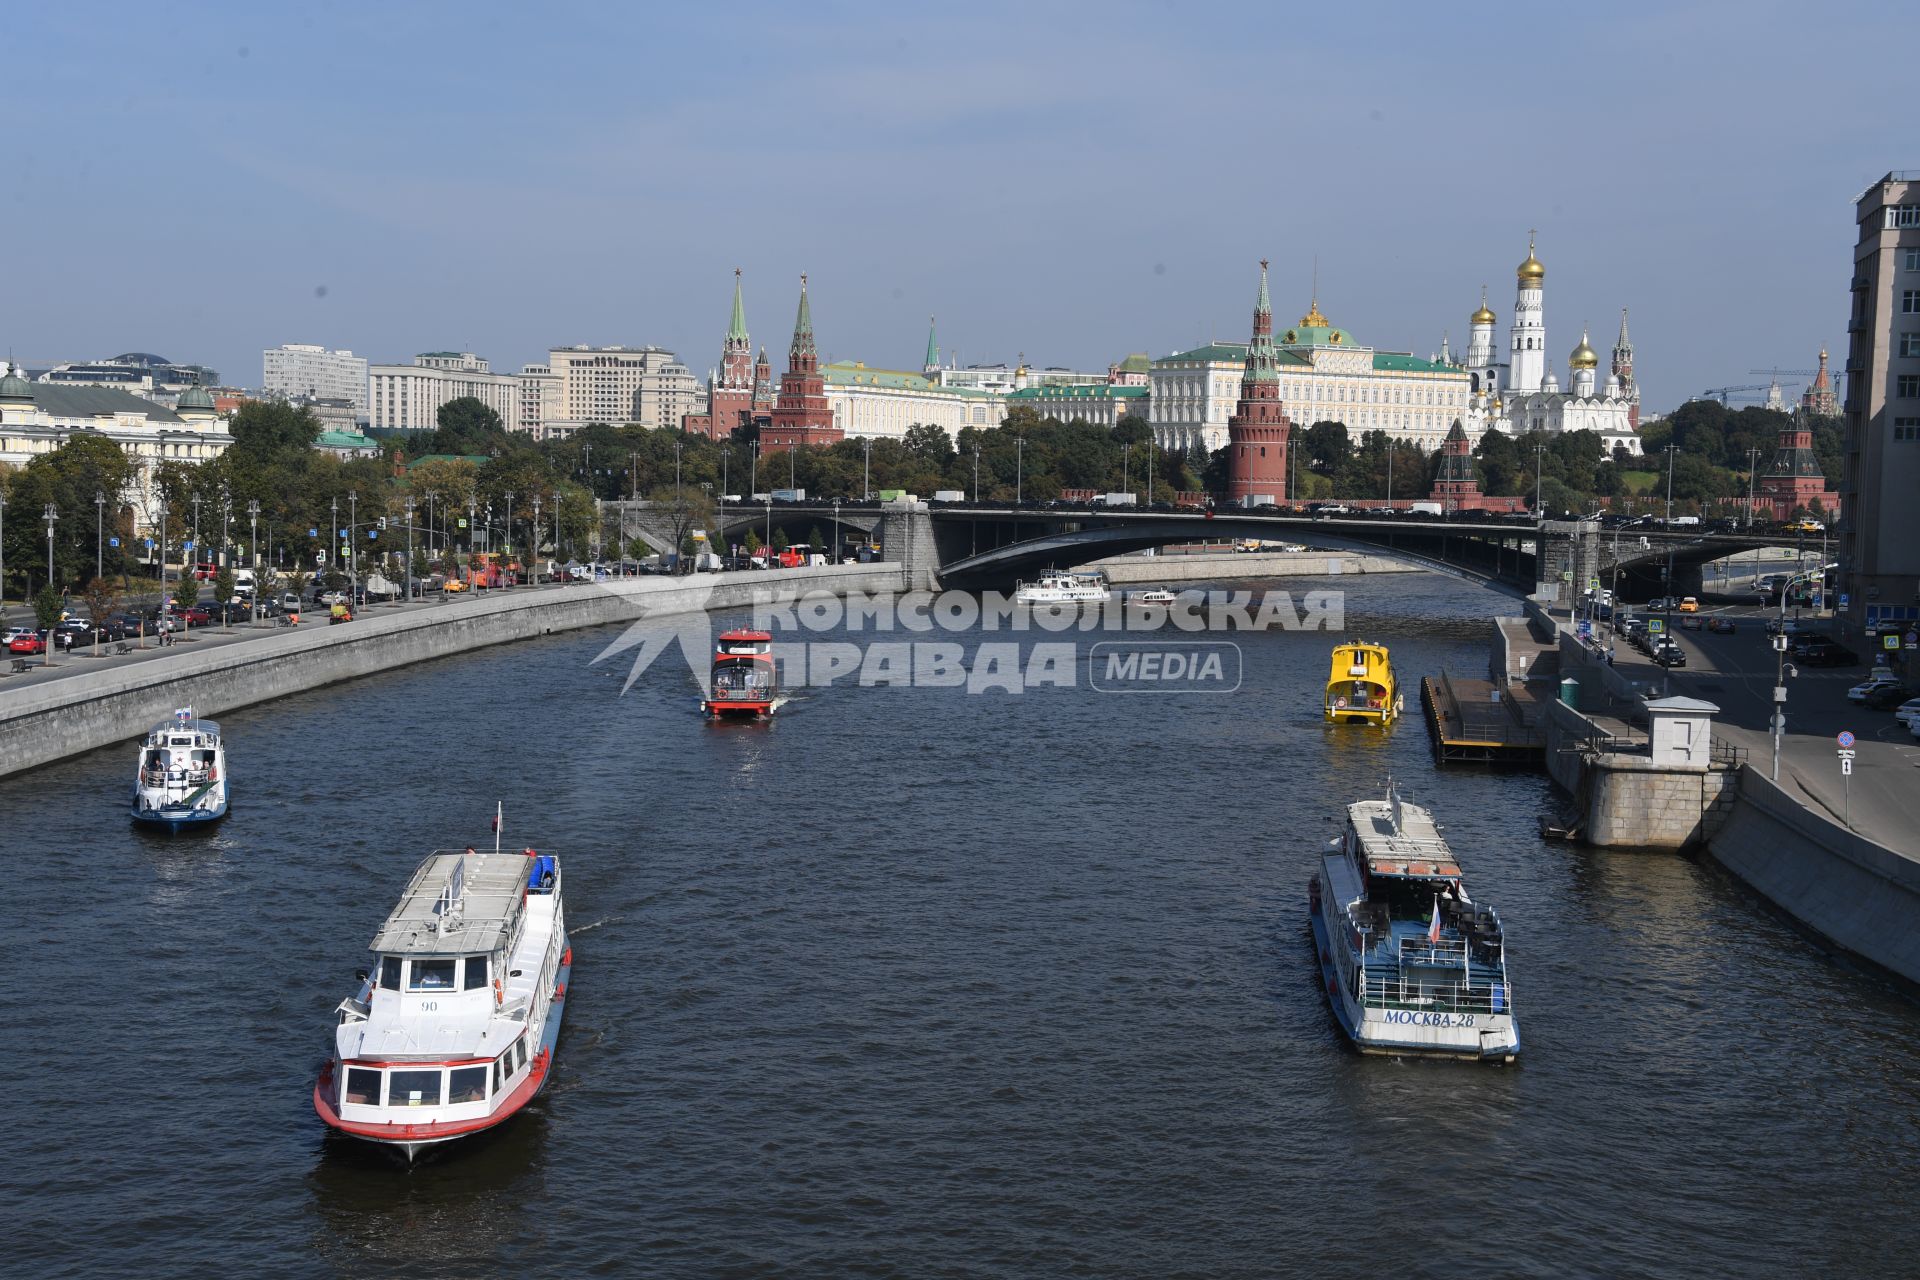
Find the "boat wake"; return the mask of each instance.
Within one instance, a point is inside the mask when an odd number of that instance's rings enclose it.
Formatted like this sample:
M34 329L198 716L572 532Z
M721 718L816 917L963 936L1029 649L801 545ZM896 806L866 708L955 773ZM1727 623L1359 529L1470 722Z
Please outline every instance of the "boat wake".
M608 924L618 922L625 917L608 917L597 921L577 926L570 926L568 931L570 935L575 935L593 930Z

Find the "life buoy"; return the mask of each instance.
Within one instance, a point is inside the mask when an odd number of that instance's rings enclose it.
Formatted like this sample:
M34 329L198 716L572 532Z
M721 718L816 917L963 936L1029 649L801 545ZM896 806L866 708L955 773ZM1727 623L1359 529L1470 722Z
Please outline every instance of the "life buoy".
M503 1004L502 983L497 977L493 982L494 993L496 998L496 1005L499 1006Z

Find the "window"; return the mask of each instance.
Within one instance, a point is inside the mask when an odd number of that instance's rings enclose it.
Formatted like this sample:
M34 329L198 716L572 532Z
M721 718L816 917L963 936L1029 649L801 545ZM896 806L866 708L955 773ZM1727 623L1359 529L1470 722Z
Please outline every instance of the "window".
M465 975L464 988L469 990L486 987L488 981L487 972L487 958L483 956L467 957L465 964Z
M1903 268L1908 271L1920 271L1920 249L1908 249L1903 251Z
M1920 205L1902 205L1900 206L1887 206L1885 212L1886 216L1885 225L1886 229L1920 228Z
M1896 385L1896 395L1900 398L1920 398L1920 375L1898 375Z
M1899 356L1904 357L1920 357L1920 332L1901 333L1899 347Z
M454 1068L450 1073L449 1103L456 1104L465 1102L486 1101L489 1068L485 1066Z
M1920 313L1920 290L1904 290L1902 296L1902 302L1901 309L1903 314L1913 314Z
M1920 417L1901 417L1894 419L1893 430L1893 439L1897 442L1915 443L1920 441Z
M401 984L401 958L394 956L382 957L379 986L384 989L398 991Z
M346 1075L346 1086L343 1095L343 1103L362 1105L379 1105L382 1079L382 1074L379 1070L363 1068L348 1068Z
M436 1070L395 1070L391 1072L389 1106L443 1106L443 1092L444 1072Z
M451 959L434 960L414 960L411 964L409 976L409 990L455 990L455 962Z

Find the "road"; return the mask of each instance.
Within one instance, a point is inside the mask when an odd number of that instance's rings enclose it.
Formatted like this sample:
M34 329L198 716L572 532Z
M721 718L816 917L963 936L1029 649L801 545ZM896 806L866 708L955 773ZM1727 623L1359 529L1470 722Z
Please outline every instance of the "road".
M1867 836L1913 857L1920 854L1920 745L1889 711L1872 711L1847 700L1847 689L1867 678L1872 650L1856 635L1843 642L1862 655L1862 665L1842 668L1801 668L1787 680L1787 733L1783 736L1779 780L1789 793ZM1777 659L1765 630L1765 619L1778 613L1752 605L1710 605L1702 616L1732 617L1737 629L1733 634L1673 630L1687 656L1687 667L1670 672L1670 692L1709 701L1722 708L1715 720L1715 733L1746 752L1757 769L1770 772L1772 753L1770 723ZM1622 639L1615 645L1615 665L1628 679L1657 686L1666 673ZM1843 730L1856 734L1855 757L1851 779L1842 779L1836 737ZM1671 615L1670 628L1682 615Z

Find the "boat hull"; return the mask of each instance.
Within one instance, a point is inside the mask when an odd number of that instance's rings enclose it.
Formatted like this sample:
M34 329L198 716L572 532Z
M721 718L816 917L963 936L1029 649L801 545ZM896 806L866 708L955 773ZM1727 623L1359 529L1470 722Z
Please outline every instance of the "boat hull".
M130 811L131 820L135 825L150 829L164 830L171 834L177 834L184 830L210 826L224 818L228 811L228 802L223 795L215 806L204 808L189 808L182 806L155 808L141 808L137 804Z
M1508 1063L1515 1061L1520 1047L1517 1024L1512 1014L1450 1013L1412 1009L1388 1009L1361 1005L1342 982L1330 948L1337 944L1324 913L1317 876L1310 886L1309 913L1323 992L1338 1025L1354 1048L1369 1055L1412 1056Z
M773 703L771 699L725 699L709 699L702 702L702 711L709 719L748 719L769 717L772 713Z
M332 1102L333 1061L323 1064L313 1091L313 1106L326 1126L348 1137L366 1141L402 1154L410 1162L425 1150L492 1130L517 1114L542 1093L552 1075L560 1029L563 1021L571 968L571 946L562 935L562 957L556 973L555 987L529 1077L488 1116L466 1120L408 1125L349 1121L340 1117Z

